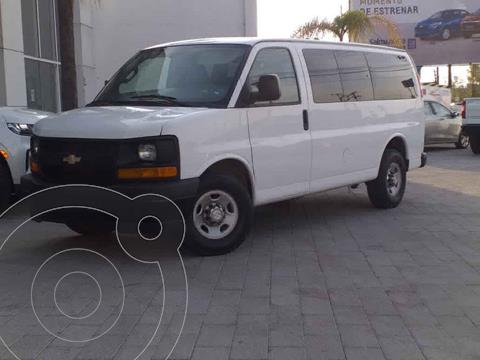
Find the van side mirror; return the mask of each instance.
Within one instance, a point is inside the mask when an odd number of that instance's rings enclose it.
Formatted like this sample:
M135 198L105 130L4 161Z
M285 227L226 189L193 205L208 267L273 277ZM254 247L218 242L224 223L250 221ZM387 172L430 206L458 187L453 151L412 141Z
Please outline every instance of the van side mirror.
M261 75L257 83L250 86L247 83L242 92L240 106L248 106L260 102L274 101L281 98L280 81L278 75L272 74L267 75Z
M454 118L458 118L456 117L460 116L460 113L456 111L454 111L451 113L451 117Z
M270 74L268 75L262 75L259 79L257 87L259 92L255 96L255 101L274 101L280 99L281 95L280 84L280 80L277 74Z

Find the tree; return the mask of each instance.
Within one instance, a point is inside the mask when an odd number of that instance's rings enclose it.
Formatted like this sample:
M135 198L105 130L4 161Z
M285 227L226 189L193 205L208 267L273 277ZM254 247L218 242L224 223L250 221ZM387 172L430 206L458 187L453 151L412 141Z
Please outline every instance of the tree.
M471 64L470 67L468 74L468 83L471 90L471 97L476 97L480 96L480 65L478 64Z
M320 21L318 17L301 26L294 32L293 37L298 38L302 38L317 39L327 33L335 35L342 43L348 35L351 41L362 42L366 41L369 34L380 28L387 32L392 44L397 47L403 47L403 42L399 34L396 24L383 16L367 16L364 12L356 10L352 10L334 18L332 22L325 19Z

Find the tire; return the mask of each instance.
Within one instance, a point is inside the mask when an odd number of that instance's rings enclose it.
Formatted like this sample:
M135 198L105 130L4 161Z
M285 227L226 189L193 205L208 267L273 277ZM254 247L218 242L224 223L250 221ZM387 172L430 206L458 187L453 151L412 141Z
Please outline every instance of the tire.
M10 203L13 187L12 189L12 183L9 169L5 163L2 158L0 161L0 215L6 209Z
M74 232L80 235L87 236L106 236L112 233L115 229L115 224L111 221L101 221L95 222L87 221L83 222L79 221L71 221L66 224L67 227Z
M441 37L442 40L446 40L445 41L450 39L452 35L451 30L448 28L446 28L442 30Z
M458 142L455 145L457 149L465 149L469 147L470 141L468 135L467 135L462 131L459 136Z
M478 135L470 137L470 145L471 149L474 154L480 154L480 135Z
M406 161L402 154L396 150L391 149L387 149L383 155L377 179L369 182L367 184L368 195L371 202L376 208L383 209L390 209L398 207L403 199L405 192L407 176L406 175L407 170Z
M463 35L465 39L469 39L472 38L473 34L471 33L464 33Z
M250 229L253 215L252 199L245 185L234 177L213 174L201 180L198 193L195 199L183 208L187 226L187 235L185 241L185 246L200 256L213 256L227 254L240 246L244 241Z

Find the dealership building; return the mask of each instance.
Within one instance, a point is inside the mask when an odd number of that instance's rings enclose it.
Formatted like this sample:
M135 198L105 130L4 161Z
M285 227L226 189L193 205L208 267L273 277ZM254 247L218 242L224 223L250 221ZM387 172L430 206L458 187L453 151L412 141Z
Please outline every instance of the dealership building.
M184 39L225 36L257 36L257 11L256 0L113 0L0 0L0 106L26 107L51 111L57 111L83 105L92 100L105 83L122 64L138 50L155 44Z

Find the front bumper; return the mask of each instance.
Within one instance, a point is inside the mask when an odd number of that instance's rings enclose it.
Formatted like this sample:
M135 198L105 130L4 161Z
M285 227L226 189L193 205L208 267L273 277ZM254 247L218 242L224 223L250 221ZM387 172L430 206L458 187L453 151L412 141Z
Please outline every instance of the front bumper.
M173 201L179 201L191 199L196 196L199 184L199 178L194 178L192 179L181 180L170 182L132 182L108 186L107 188L115 191L132 198L147 194L156 194L164 196ZM42 190L54 187L60 185L57 184L46 182L30 174L21 177L21 195L26 196Z

